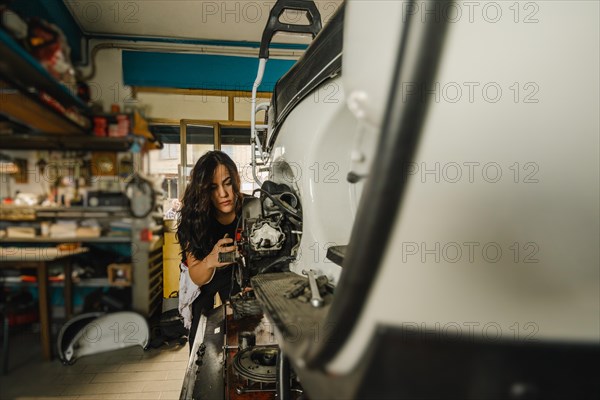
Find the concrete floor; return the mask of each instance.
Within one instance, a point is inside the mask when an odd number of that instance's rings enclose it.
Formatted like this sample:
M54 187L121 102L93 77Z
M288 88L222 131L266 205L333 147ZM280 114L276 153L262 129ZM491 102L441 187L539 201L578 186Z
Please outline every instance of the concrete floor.
M83 357L70 366L65 366L57 359L50 362L42 360L39 334L30 329L13 333L10 338L9 363L8 375L0 376L0 400L59 399L63 400L114 399L178 399L187 365L189 354L188 344L182 346L174 345L144 351L140 346L89 356Z

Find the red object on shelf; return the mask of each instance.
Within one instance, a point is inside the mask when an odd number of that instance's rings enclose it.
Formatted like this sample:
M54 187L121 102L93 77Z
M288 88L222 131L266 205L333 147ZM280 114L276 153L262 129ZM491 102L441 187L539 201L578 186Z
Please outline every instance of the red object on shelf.
M140 231L140 240L146 242L150 242L152 239L153 235L151 230L146 228Z
M21 275L20 278L21 282L32 283L36 283L37 281L37 276L31 275ZM63 282L64 280L64 275L60 274L62 275L54 276L49 276L48 279L49 282Z
M32 309L25 312L21 311L17 313L11 313L13 312L7 314L8 323L9 327L33 323L39 321L39 315L37 310Z
M52 76L69 88L75 88L76 84L75 71L70 58L70 48L63 32L59 27L47 21L37 17L32 17L29 22L29 27L27 40L31 53Z
M93 118L94 124L94 135L96 136L103 137L107 136L107 119L104 117L95 117Z

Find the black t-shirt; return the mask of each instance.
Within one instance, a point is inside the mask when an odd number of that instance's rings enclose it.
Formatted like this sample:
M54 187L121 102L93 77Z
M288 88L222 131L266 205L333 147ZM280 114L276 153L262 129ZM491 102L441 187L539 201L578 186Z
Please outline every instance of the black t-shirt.
M216 293L219 293L221 300L225 301L229 299L231 295L238 293L240 289L233 276L234 263L225 267L217 268L211 281L202 286L200 294L193 303L192 310L193 319L189 335L190 350L192 347L201 313L205 313L214 307L214 297ZM210 221L211 225L209 228L210 247L211 251L217 241L223 238L227 233L229 238L235 238L235 231L240 217L236 217L232 223L224 226L214 219Z
M216 219L212 218L209 223L210 225L208 229L209 244L207 253L202 255L201 259L204 259L214 247L214 246L220 239L224 238L225 234L228 234L228 238L235 239L235 232L240 218L237 216L230 224L226 225L219 223ZM186 264L186 256L185 252L182 252L182 262Z

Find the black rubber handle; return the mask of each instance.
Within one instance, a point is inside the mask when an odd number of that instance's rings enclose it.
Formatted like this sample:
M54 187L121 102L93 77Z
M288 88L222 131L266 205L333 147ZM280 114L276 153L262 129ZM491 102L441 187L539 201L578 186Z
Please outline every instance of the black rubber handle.
M313 40L320 31L322 26L320 13L312 0L278 0L270 12L269 19L263 33L259 55L260 58L269 58L269 47L274 34L278 32L284 32L304 34L312 34ZM305 11L309 22L309 25L288 24L280 22L280 17L286 10L290 10Z

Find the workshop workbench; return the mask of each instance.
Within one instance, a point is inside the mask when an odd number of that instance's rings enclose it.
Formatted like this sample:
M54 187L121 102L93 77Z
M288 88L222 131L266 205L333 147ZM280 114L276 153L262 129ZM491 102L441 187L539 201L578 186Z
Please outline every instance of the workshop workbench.
M39 295L39 310L41 342L44 360L52 360L52 353L50 323L51 317L48 298L49 294L48 289L48 265L58 260L64 260L64 276L65 274L64 287L65 309L67 318L72 317L72 300L71 257L80 254L86 253L88 248L79 248L71 250L60 250L54 247L6 247L0 249L0 268L19 269L36 269Z

